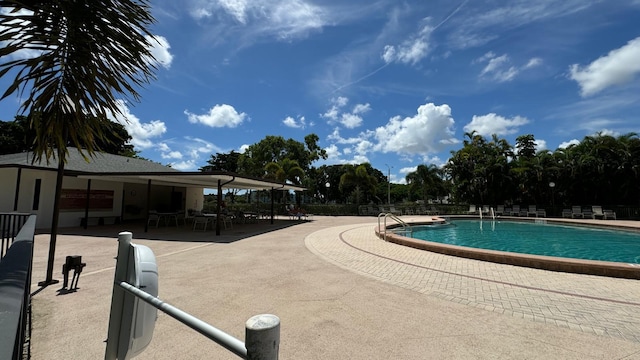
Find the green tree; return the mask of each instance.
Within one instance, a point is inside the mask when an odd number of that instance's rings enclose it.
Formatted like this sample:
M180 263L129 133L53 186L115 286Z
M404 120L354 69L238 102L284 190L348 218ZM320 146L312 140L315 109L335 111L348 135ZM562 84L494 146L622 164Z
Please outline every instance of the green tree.
M296 185L300 185L305 176L304 170L298 165L297 161L285 158L279 162L273 162L269 163L265 166L266 176L267 179L272 179L281 182L290 182ZM282 191L282 198L284 202L286 191ZM296 202L299 206L299 199L296 199Z
M376 177L367 172L367 166L363 164L357 166L353 165L344 165L345 172L340 178L339 187L340 191L346 194L349 194L356 204L360 205L363 199L365 200L374 196L376 189L377 182Z
M310 171L312 163L317 160L327 158L326 151L317 146L318 136L314 134L305 135L305 143L290 139L285 140L282 136L267 136L259 142L251 145L240 156L238 160L238 170L241 174L250 176L263 177L266 175L265 165L273 162L277 163L286 158L296 161L298 164L306 173Z
M216 155L211 155L211 158L207 162L208 165L206 165L200 168L199 171L215 171L238 172L238 162L241 154L232 150L230 153L216 153Z
M148 0L84 0L28 1L9 0L0 2L0 7L11 10L0 12L0 42L4 44L0 49L0 76L16 75L0 100L17 92L25 97L20 108L23 115L28 113L30 128L35 131L34 160L57 158L58 172L46 283L51 283L59 212L59 200L68 145L72 144L84 155L92 156L98 149L97 139L105 140L104 126L109 114L123 114L117 97L139 98L136 88L153 80L155 64L150 50L152 34L146 29L155 21L149 11ZM17 55L26 51L35 56L22 58Z
M439 184L442 180L440 176L441 170L436 166L432 164L426 165L422 164L417 166L416 170L407 174L405 178L410 190L418 188L425 203L428 203L429 190L430 188L433 195L437 195Z

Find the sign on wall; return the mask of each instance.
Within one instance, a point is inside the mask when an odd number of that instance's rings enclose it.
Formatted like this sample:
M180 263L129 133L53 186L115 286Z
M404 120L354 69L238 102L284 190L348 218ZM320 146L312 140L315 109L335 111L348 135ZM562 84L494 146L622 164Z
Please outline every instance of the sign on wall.
M60 210L84 210L86 206L86 197L87 193L86 189L62 189L60 201ZM114 190L91 190L90 195L89 210L113 210Z

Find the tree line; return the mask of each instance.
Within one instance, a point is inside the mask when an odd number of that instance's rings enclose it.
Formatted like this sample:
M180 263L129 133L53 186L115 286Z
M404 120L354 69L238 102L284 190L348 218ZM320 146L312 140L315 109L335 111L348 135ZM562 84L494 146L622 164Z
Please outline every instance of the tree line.
M554 151L546 150L536 151L535 137L530 134L517 137L515 146L495 135L488 139L475 133L466 133L462 149L453 152L444 169L448 180L452 185L452 195L459 202L482 204L548 204L565 207L573 205L640 205L640 139L636 133L629 133L615 137L603 133L587 136L580 142Z

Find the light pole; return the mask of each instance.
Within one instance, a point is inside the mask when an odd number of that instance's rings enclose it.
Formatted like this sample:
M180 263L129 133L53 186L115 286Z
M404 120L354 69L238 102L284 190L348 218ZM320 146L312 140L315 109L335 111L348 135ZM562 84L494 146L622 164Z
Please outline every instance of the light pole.
M326 196L325 203L329 204L329 193L331 184L327 181L325 184L326 192Z
M387 166L388 170L387 183L388 181L388 192L387 196L388 204L386 205L390 205L391 204L390 199L390 170L392 167L391 165L391 168L388 164L384 164Z
M549 186L551 190L552 200L552 211L555 211L554 196L554 188L556 184L553 182L549 182Z

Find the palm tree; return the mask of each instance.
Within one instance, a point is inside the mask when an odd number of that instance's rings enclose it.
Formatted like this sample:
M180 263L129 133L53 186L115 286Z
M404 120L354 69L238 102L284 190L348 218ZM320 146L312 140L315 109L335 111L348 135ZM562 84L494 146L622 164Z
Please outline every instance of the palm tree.
M276 180L280 182L284 182L289 181L296 185L300 185L305 175L305 171L299 166L297 161L286 158L278 162L272 162L268 163L265 167L266 175L265 177L271 179ZM283 191L282 198L284 198L284 193Z
M352 193L355 197L356 203L359 206L361 202L361 196L364 194L374 194L376 189L377 181L375 177L367 172L367 168L365 164L362 164L357 167L353 165L345 165L346 171L340 178L339 188L341 192L352 188L354 189Z
M17 93L26 95L19 111L28 115L30 128L35 132L33 147L34 161L57 159L58 172L53 214L47 278L42 284L51 284L59 210L59 202L68 144L74 145L85 158L95 155L98 140L106 140L103 125L111 114L123 115L118 97L127 97L140 100L136 87L149 83L154 77L155 63L150 51L152 35L147 29L154 21L150 13L148 0L36 0L32 1L0 0L0 7L8 11L0 12L0 60L0 77L16 73L15 78L0 100Z
M427 203L429 189L431 188L433 193L435 193L437 184L441 181L440 175L441 171L436 165L431 164L427 165L422 164L417 166L416 171L411 172L406 175L406 180L410 189L419 188L421 191L424 202Z

